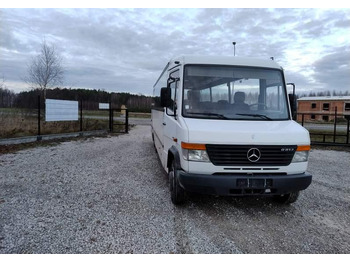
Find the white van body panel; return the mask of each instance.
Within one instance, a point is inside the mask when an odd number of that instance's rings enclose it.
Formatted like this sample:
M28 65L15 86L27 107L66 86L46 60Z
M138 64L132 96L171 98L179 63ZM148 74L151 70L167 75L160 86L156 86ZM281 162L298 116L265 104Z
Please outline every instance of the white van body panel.
M280 145L294 145L307 144L311 141L305 141L305 137L308 135L307 130L294 121L249 121L227 120L195 119L193 118L186 118L185 122L186 122L189 132L189 140L192 143L217 144L233 144Z
M293 120L285 121L250 121L224 120L194 119L186 118L185 121L188 131L188 140L183 140L183 142L188 142L202 144L246 145L295 145L310 144L309 140L305 141L305 137L308 137L308 131ZM212 163L185 161L189 163L186 167L185 171L192 173L210 174L217 173L227 173L232 172L232 166L214 166ZM281 166L271 172L285 172L289 174L304 172L308 166L306 161L301 163L293 163L288 166ZM263 170L267 166L254 166L255 172L267 172ZM247 166L235 166L235 168L243 168L247 170ZM256 168L261 168L261 170L256 170Z

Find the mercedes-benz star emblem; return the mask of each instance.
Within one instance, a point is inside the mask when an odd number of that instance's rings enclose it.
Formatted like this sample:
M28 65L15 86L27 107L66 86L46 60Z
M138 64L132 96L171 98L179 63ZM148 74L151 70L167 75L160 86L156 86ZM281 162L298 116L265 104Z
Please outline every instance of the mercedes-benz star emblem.
M250 148L252 149L249 149L247 153L247 157L250 162L256 162L260 159L261 155L261 153L259 149L255 148Z

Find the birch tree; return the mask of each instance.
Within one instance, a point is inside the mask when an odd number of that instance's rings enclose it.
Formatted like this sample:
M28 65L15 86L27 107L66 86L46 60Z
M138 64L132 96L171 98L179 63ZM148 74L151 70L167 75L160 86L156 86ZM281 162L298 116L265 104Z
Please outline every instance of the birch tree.
M46 96L46 89L52 87L56 86L63 84L63 79L64 71L62 65L62 57L58 53L54 45L48 45L45 40L42 43L40 52L37 56L33 57L31 62L28 66L27 71L27 75L24 80L29 84L31 88L36 89L43 91L45 100Z

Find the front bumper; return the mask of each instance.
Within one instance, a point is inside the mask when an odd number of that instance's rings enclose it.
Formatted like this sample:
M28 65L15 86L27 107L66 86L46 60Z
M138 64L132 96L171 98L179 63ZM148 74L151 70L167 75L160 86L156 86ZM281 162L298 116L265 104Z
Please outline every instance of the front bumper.
M233 174L209 175L193 174L180 170L178 174L179 183L186 191L200 193L214 195L223 195L221 196L230 195L280 195L303 190L307 188L311 183L312 179L312 175L306 172L301 174L285 175L263 174L255 175Z

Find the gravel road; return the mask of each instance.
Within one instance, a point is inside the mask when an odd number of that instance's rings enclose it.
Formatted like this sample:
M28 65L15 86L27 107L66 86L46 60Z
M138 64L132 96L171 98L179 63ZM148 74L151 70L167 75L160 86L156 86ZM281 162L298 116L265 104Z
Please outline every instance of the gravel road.
M349 166L350 152L311 150L309 170L314 176L312 185L303 192L297 202L289 206L280 205L267 198L246 197L242 198L204 196L191 196L189 201L182 207L175 207L171 204L166 175L162 169L153 147L150 132L150 126L136 126L129 134L104 138L94 138L23 150L13 154L0 155L0 253L350 253L350 181Z

